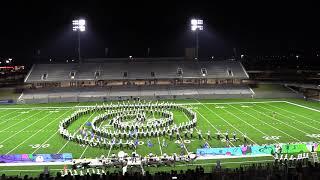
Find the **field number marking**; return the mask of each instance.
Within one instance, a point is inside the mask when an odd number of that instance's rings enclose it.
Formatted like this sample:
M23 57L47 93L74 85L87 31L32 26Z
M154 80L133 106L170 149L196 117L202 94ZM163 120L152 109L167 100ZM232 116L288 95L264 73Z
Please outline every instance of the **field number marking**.
M262 137L266 140L279 140L280 138L280 136L264 136Z
M32 147L31 148L35 149L36 148L47 148L51 145L49 144L42 144L44 145L38 144L34 144L32 145L28 145Z

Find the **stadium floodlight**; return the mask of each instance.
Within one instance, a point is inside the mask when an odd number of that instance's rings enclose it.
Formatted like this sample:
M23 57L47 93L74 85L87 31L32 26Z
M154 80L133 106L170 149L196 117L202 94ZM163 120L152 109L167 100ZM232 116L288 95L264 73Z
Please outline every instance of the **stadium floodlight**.
M78 58L80 63L81 61L81 53L80 46L81 45L80 41L81 43L80 38L80 33L86 31L86 20L82 19L76 19L78 20L73 20L72 23L73 27L73 31L78 32Z
M194 59L198 59L199 43L198 32L203 30L203 20L201 19L191 19L191 30L195 32L196 36L196 58Z

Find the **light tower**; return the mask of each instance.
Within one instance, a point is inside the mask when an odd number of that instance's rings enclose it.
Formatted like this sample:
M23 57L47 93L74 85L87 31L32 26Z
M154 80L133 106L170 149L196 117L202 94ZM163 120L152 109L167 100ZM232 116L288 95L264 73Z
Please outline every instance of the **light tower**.
M81 45L80 34L86 30L86 21L83 19L76 19L78 20L73 20L72 23L73 27L73 31L78 32L78 58L80 64L81 62L81 48L80 50Z
M196 57L198 60L199 52L199 40L198 35L199 31L202 31L203 29L203 20L199 19L192 19L191 22L191 30L195 32L196 36Z

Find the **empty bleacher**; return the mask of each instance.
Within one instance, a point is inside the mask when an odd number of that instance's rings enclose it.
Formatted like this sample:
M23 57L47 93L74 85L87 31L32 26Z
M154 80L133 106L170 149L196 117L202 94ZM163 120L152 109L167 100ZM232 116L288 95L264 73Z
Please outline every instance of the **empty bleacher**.
M188 78L204 78L201 72L201 68L205 68L207 71L206 78L212 78L219 79L223 78L228 79L247 79L248 76L240 62L234 61L226 60L224 61L207 61L203 62L191 61L171 61L139 62L127 62L125 63L121 62L103 63L63 64L38 64L34 65L25 80L26 83L39 82L62 81L70 80L70 73L75 71L75 76L73 80L96 80L95 74L98 70L100 73L99 80L119 80L126 79L130 80L139 79L165 79ZM178 68L182 69L183 74L180 77L177 73ZM46 74L46 78L42 78L44 74ZM127 76L123 76L126 72ZM155 75L153 77L151 72Z

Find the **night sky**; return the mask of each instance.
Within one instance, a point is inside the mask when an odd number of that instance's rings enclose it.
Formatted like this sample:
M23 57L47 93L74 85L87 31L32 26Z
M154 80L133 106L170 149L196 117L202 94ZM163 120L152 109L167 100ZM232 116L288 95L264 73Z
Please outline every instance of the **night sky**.
M200 34L200 56L205 57L211 56L222 57L232 55L232 48L236 47L239 52L254 55L285 55L293 49L310 53L320 47L319 11L316 5L302 0L298 3L292 2L265 1L265 3L258 1L248 3L227 1L223 3L214 3L210 1L130 1L113 1L107 0L103 1L88 1L84 2L74 1L47 1L43 2L33 1L12 1L8 3L1 2L0 11L1 23L0 46L0 58L13 57L20 62L31 62L39 48L41 52L41 58L53 58L60 59L76 57L77 39L76 33L72 32L72 20L79 17L87 19L87 31L81 35L83 57L105 57L104 48L109 48L109 57L127 57L131 54L135 57L146 57L147 47L151 48L150 55L155 57L176 56L183 56L185 47L194 47L194 34L190 29L189 23L192 17L198 17L203 19L205 24L204 30Z

